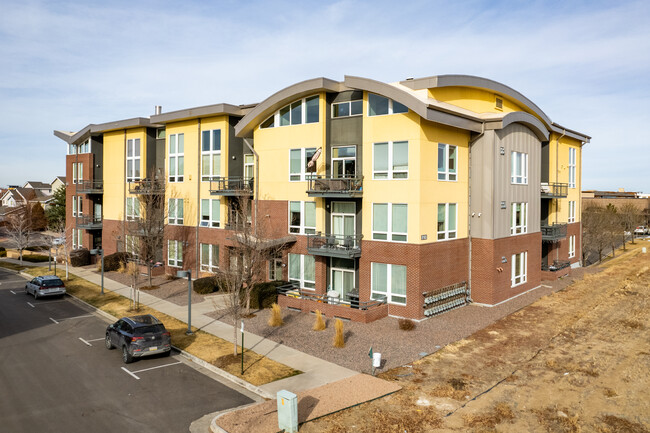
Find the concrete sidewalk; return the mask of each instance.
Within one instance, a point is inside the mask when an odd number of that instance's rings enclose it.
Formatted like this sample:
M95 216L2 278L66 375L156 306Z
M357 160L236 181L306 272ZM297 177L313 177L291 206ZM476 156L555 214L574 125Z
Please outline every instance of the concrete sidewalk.
M267 398L273 396L280 390L287 390L296 393L314 388L356 375L358 372L345 368L251 333L245 332L245 347L265 357L303 372L302 374L273 382L259 387ZM209 317L204 314L215 310L212 300L208 299L201 303L192 305L192 326L214 335L227 341L232 341L233 330L232 326ZM156 310L182 321L187 322L188 310L187 306L181 306L140 291L140 302ZM101 275L85 268L69 267L70 273L98 285L101 285ZM131 288L120 283L104 277L104 288L128 298L131 298ZM48 263L35 263L23 262L23 266L32 266L47 267ZM18 260L2 258L2 261L19 264ZM59 265L59 269L64 269L64 265Z

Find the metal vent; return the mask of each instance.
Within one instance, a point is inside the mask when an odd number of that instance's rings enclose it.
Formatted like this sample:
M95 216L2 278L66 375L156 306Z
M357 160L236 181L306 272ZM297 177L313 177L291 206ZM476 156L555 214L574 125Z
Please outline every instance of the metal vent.
M503 109L503 100L501 98L497 97L496 98L496 108L499 109Z

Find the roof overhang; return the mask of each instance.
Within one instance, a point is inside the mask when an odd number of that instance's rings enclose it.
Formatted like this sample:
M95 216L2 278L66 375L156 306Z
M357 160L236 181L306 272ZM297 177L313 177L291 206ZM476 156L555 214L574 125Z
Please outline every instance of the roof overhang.
M150 120L154 123L161 124L204 117L221 115L238 116L242 117L252 110L255 105L238 106L225 103L197 107L160 114L151 116Z
M487 122L485 128L487 130L494 129L499 130L505 128L511 124L516 123L524 124L526 126L535 134L540 141L548 141L549 137L549 132L541 121L537 117L525 112L512 112L507 114L502 118L500 120Z
M135 118L127 119L100 124L90 124L79 131L75 133L55 130L54 135L69 144L80 144L87 140L92 135L98 134L115 130L126 129L140 127L157 127L161 125L152 124L148 118L137 117Z

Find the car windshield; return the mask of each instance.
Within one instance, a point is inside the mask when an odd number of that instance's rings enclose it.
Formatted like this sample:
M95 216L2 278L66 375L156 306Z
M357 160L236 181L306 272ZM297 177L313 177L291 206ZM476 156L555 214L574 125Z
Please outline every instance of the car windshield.
M48 279L42 281L42 286L47 287L53 287L62 286L63 284L63 282L59 279Z
M139 327L135 328L134 333L134 335L142 335L150 333L161 333L165 332L165 329L163 325L159 324L155 325L152 325Z

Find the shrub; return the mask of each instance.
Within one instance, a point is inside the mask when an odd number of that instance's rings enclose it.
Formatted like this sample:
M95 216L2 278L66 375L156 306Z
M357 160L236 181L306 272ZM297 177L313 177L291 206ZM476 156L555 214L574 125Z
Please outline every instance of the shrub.
M0 257L6 257L7 253L6 250L2 249L1 251L0 249Z
M340 319L336 319L335 326L335 334L333 342L333 346L338 348L342 348L345 347L344 331L344 327L343 323Z
M111 271L117 271L120 267L120 265L124 265L129 258L130 254L125 252L116 252L116 253L108 255L104 257L104 269L106 272Z
M270 319L269 317L268 325L274 327L278 327L283 325L283 322L281 310L280 306L276 303L274 303L271 308L272 309Z
M254 285L251 291L251 300L250 305L251 309L262 309L271 308L274 303L277 303L277 287L287 283L282 281L272 281L268 282L260 283Z
M415 329L415 324L412 320L403 318L398 320L398 325L400 330L407 331L409 331Z
M48 256L38 255L33 255L29 254L31 255L23 255L23 260L26 261L35 263L40 262L45 262L49 261L49 257Z
M315 313L316 314L315 321L313 326L313 330L317 331L321 331L326 329L326 324L322 314L320 310L316 310Z
M71 266L76 267L85 266L90 264L90 254L88 249L79 249L71 252L70 255L70 262Z
M25 249L29 251L46 251L50 248L46 245L42 245L38 246L30 246L26 248Z
M219 290L217 279L213 276L208 276L210 277L205 277L194 280L193 285L193 290L197 293L202 295L213 293Z
M4 252L2 251L6 252L6 251L5 247L0 246L0 252Z

